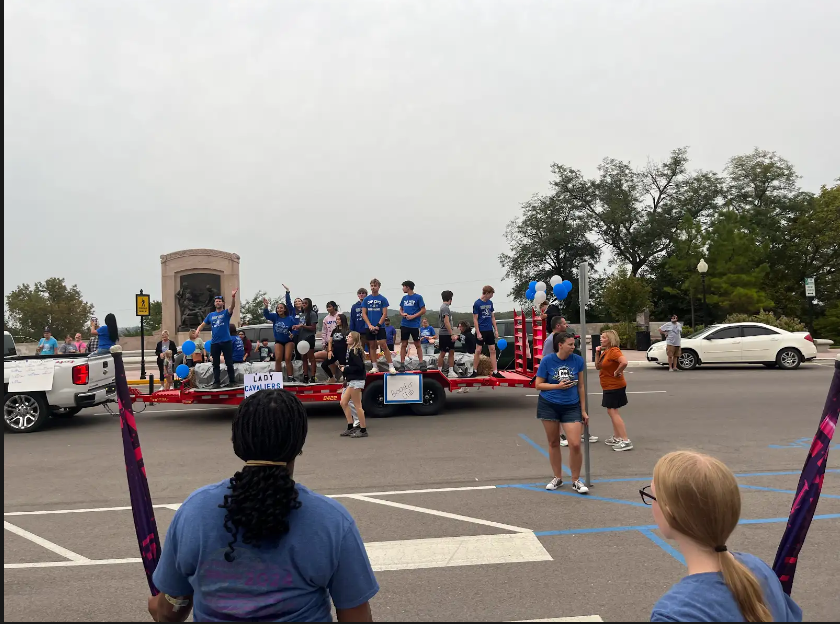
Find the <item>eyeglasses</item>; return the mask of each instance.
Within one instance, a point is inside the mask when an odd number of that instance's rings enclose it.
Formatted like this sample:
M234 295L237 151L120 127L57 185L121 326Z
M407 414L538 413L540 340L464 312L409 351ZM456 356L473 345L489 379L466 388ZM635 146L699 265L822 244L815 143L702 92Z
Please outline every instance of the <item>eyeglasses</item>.
M648 490L649 490L651 486L646 486L638 491L644 504L650 506L657 500L655 496L651 494Z

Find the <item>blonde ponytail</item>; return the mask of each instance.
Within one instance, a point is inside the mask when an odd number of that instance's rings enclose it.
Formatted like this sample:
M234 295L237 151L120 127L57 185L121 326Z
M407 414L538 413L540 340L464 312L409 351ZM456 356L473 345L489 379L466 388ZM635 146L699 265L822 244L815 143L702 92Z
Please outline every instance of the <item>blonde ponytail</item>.
M677 451L661 458L654 469L654 480L657 502L665 520L671 528L712 552L717 550L723 579L732 594L746 622L768 622L773 621L760 584L753 573L726 550L725 545L740 520L741 505L740 490L733 474L726 465L713 457L690 451Z
M746 622L772 622L773 618L764 600L763 592L760 584L752 572L728 552L721 552L719 555L722 575L725 583L733 595L740 611Z

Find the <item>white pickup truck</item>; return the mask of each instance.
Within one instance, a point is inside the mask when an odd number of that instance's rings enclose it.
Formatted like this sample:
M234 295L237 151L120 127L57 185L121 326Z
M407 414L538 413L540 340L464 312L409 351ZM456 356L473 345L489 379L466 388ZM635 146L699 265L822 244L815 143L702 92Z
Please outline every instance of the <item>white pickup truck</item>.
M50 417L67 418L75 416L81 409L102 404L115 398L115 382L114 363L111 355L63 354L50 356L34 356L4 355L4 429L14 433L29 433L41 429ZM8 334L4 332L4 354L14 353L14 342Z

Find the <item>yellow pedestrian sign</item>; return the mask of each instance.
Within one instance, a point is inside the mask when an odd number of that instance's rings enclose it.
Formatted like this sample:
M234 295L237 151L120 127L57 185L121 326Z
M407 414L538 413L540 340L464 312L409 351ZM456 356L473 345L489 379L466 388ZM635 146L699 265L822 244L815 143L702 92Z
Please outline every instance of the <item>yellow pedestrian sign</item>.
M150 315L150 295L142 294L136 294L136 316L145 317Z

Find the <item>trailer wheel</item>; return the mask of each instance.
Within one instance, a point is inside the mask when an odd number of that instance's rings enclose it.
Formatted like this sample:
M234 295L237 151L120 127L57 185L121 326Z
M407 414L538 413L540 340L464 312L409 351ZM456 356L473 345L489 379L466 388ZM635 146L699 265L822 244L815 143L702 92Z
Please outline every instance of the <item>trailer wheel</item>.
M379 418L385 418L395 415L397 405L389 405L385 403L384 381L380 380L376 380L364 388L362 399L363 407L366 417Z
M419 403L411 404L411 409L415 414L424 416L438 414L444 407L446 400L446 395L443 386L434 379L424 378L423 383L423 403Z

